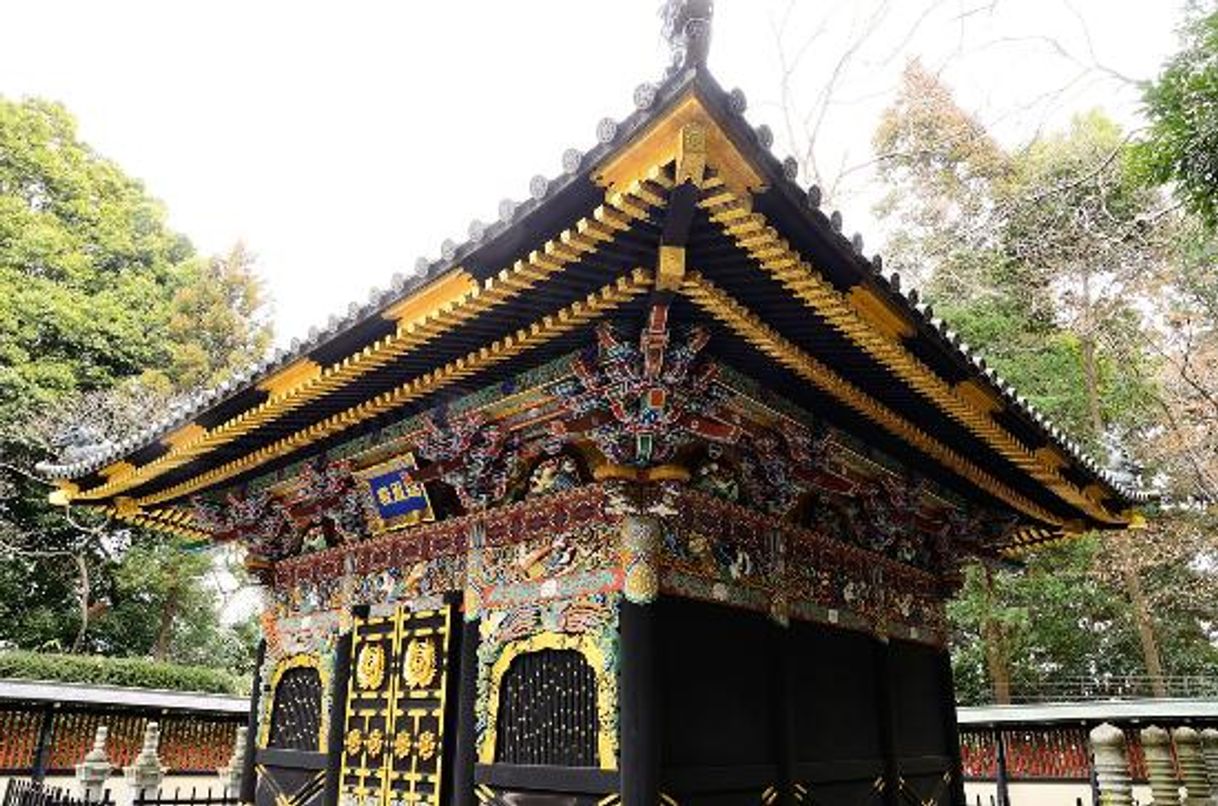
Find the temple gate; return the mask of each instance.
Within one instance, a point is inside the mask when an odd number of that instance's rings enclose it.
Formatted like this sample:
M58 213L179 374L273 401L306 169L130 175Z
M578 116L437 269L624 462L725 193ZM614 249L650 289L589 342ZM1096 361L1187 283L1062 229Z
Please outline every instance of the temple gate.
M943 607L965 561L1008 563L1024 548L1090 528L1126 528L1138 500L1031 409L927 310L819 208L820 191L796 187L797 164L771 155L772 134L745 122L743 92L722 90L706 69L710 3L685 1L665 7L675 58L661 82L639 86L631 116L600 121L594 147L564 152L560 177L535 176L524 202L503 201L497 223L472 222L468 237L338 321L131 441L45 470L60 486L55 500L107 507L118 519L210 540L241 542L265 587L264 646L247 801L283 805L514 804L962 803L963 796Z

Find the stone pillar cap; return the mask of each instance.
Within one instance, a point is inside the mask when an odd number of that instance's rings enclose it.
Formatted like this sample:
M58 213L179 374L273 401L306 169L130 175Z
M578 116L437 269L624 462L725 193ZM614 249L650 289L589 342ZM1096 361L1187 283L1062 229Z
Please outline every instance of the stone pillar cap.
M1154 725L1141 729L1140 735L1144 743L1146 742L1154 744L1165 744L1169 742L1170 738L1168 733L1163 729Z
M1105 744L1110 744L1123 743L1125 739L1124 733L1120 729L1109 723L1105 722L1097 726L1090 731L1090 738L1095 742Z

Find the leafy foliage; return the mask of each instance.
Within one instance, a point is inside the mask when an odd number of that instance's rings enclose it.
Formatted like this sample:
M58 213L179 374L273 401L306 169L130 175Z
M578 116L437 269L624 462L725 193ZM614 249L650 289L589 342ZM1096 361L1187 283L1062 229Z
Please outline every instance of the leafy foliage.
M967 705L994 701L992 662L1004 664L1014 695L1042 692L1060 694L1062 681L1145 676L1135 618L1122 587L1122 579L1106 563L1107 553L1100 536L1090 535L1029 554L1023 571L989 571L976 564L967 570L964 588L948 608L953 631L952 653L958 700ZM1209 675L1218 661L1218 652L1204 627L1213 620L1213 608L1172 593L1199 570L1162 564L1147 580L1147 587L1160 595L1153 608L1155 632L1170 673L1178 675ZM1121 536L1114 539L1130 540L1138 537Z
M168 376L177 387L189 389L214 385L260 359L270 345L271 331L262 316L263 295L260 284L252 269L255 257L239 241L227 254L206 260L196 259L186 262L182 268L182 282L171 298L167 331L171 350Z
M41 100L11 101L0 97L0 640L22 647L177 657L242 664L232 633L219 625L215 608L201 580L211 561L205 554L186 554L176 560L164 538L115 527L97 516L53 510L46 502L47 488L31 471L35 463L76 444L120 439L157 416L185 392L216 381L262 355L271 333L260 315L263 301L250 253L239 244L228 255L212 258L197 255L187 239L167 226L164 207L115 164L78 139L74 118L61 106Z
M74 119L59 105L34 100L16 103L0 99L0 289L0 429L9 434L34 408L48 405L66 393L105 387L165 361L168 290L174 280L177 265L194 252L186 239L166 228L164 208L145 193L141 185L77 140Z
M1145 95L1146 113L1151 125L1148 136L1134 154L1137 163L1153 182L1175 182L1181 199L1211 227L1218 225L1218 12L1211 7L1203 12L1195 5L1193 16L1182 29L1182 49L1168 62L1160 76L1149 87Z
M1212 428L1218 367L1199 346L1213 343L1215 318L1212 246L1191 220L1164 207L1162 191L1143 182L1127 136L1097 111L1076 116L1066 130L1045 135L1017 149L1001 149L977 122L957 106L949 89L915 63L906 72L903 90L877 129L875 144L889 192L877 210L894 227L889 261L922 278L936 314L948 320L1007 379L1051 419L1119 469L1138 464L1175 499L1213 476ZM1218 617L1212 518L1174 508L1159 513L1151 530L1128 537L1088 537L1029 556L1022 574L979 567L969 569L964 587L950 611L955 629L954 660L963 699L981 701L1069 676L1190 673L1218 661L1210 632Z

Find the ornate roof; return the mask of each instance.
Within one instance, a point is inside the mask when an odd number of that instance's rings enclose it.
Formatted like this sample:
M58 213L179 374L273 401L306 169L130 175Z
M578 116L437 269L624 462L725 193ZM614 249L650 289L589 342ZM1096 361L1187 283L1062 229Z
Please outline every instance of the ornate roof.
M70 462L42 465L41 472L59 482L58 500L108 506L123 514L139 513L264 471L385 423L508 379L515 373L586 345L596 321L624 318L640 325L650 296L671 294L673 319L702 324L712 332L711 352L787 398L962 493L1004 506L1054 534L1092 527L1121 528L1136 517L1127 510L1145 497L1124 487L1022 397L894 275L885 276L880 256L864 256L862 236L845 237L840 214L821 211L819 189L797 187L798 164L772 154L772 132L746 123L744 93L722 90L704 65L707 31L695 13L681 30L679 58L662 82L638 86L631 115L600 120L591 148L565 150L557 176L535 175L527 199L501 201L497 222L472 221L464 242L444 241L439 260L420 259L412 276L401 277L298 342L168 414L135 437Z

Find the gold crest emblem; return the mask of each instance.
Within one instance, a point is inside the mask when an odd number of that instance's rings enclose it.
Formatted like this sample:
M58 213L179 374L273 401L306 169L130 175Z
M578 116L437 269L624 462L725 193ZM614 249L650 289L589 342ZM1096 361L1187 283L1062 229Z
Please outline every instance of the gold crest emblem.
M365 740L365 747L368 755L375 757L380 755L384 744L384 735L380 729L373 729L368 734Z
M406 653L403 672L406 683L412 688L421 688L430 685L436 673L436 650L434 644L429 640L422 638L415 638L409 644Z
M403 758L409 755L411 751L413 742L410 732L402 732L396 734L394 738L393 747L394 756L399 759Z
M434 756L437 749L436 735L430 731L424 731L418 735L417 748L419 758L425 761L429 760Z
M365 690L372 690L379 689L384 679L385 661L385 654L383 648L378 644L366 644L360 650L357 662L356 679L359 688Z
M354 756L358 754L362 748L363 744L363 739L361 731L357 728L353 728L347 734L345 738L345 746L348 756Z

